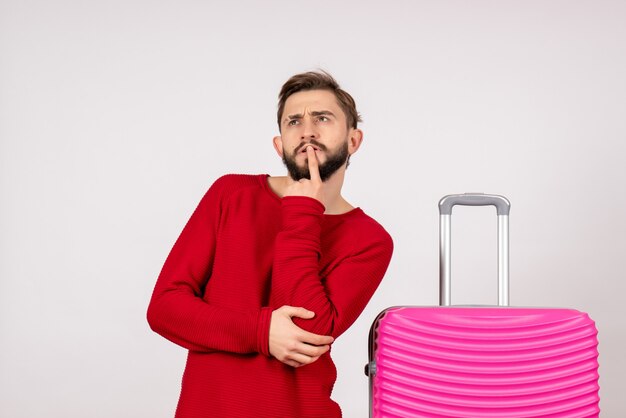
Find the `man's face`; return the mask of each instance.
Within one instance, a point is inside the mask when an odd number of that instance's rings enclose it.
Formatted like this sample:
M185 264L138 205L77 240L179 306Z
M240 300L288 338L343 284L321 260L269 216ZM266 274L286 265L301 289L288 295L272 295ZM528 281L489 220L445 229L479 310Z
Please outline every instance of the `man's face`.
M306 146L310 144L314 147L319 163L320 176L323 182L331 177L335 172L345 166L350 153L349 137L352 130L348 129L345 115L332 92L325 90L312 90L299 92L292 95L286 101L281 121L281 136L275 138L275 144L291 177L296 181L305 178L310 179Z

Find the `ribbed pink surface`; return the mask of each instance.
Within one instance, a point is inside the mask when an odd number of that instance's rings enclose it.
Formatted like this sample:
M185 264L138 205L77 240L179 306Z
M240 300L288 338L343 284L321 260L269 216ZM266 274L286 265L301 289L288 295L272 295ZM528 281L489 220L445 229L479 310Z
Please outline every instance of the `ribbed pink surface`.
M471 307L419 308L390 308L380 320L375 333L375 349L376 373L373 379L373 416L377 418L414 417L434 418L449 417L477 418L500 417L504 418L539 417L599 417L597 329L587 314L574 310L562 309L476 308Z

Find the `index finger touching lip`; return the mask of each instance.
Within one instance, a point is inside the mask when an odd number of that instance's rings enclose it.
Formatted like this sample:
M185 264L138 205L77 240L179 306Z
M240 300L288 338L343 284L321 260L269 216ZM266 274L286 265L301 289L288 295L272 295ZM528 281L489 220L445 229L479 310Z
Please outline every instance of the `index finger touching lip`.
M305 149L306 149L307 155L308 156L314 155L316 158L317 156L315 152L315 147L312 145L307 145Z
M306 149L308 159L308 163L309 169L311 175L311 179L320 179L319 170L319 166L317 156L313 146L307 146Z

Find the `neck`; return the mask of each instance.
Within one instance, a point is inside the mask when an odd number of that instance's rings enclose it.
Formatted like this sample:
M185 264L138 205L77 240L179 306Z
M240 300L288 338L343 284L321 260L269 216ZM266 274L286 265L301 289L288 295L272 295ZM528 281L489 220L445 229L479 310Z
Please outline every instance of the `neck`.
M344 200L341 193L345 177L345 167L343 167L338 170L329 178L324 182L324 189L325 201L329 203L330 206L333 206L336 202Z
M326 203L326 214L333 215L344 213L354 209L341 195L341 187L342 189L346 171L345 167L338 170L324 182L324 200Z

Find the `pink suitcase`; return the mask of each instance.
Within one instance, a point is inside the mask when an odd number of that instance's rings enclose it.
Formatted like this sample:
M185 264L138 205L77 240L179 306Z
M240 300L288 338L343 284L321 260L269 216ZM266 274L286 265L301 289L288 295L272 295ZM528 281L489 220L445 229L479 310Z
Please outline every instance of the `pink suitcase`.
M447 417L479 418L564 417L599 417L599 403L597 331L594 323L587 314L571 309L535 308L509 308L508 271L508 219L510 204L506 198L497 195L466 194L445 196L439 203L440 217L440 307L391 307L379 313L370 330L369 362L365 369L370 381L370 417L381 418L412 417L436 418ZM496 205L498 217L498 306L489 307L467 306L451 306L450 269L450 215L454 205Z

